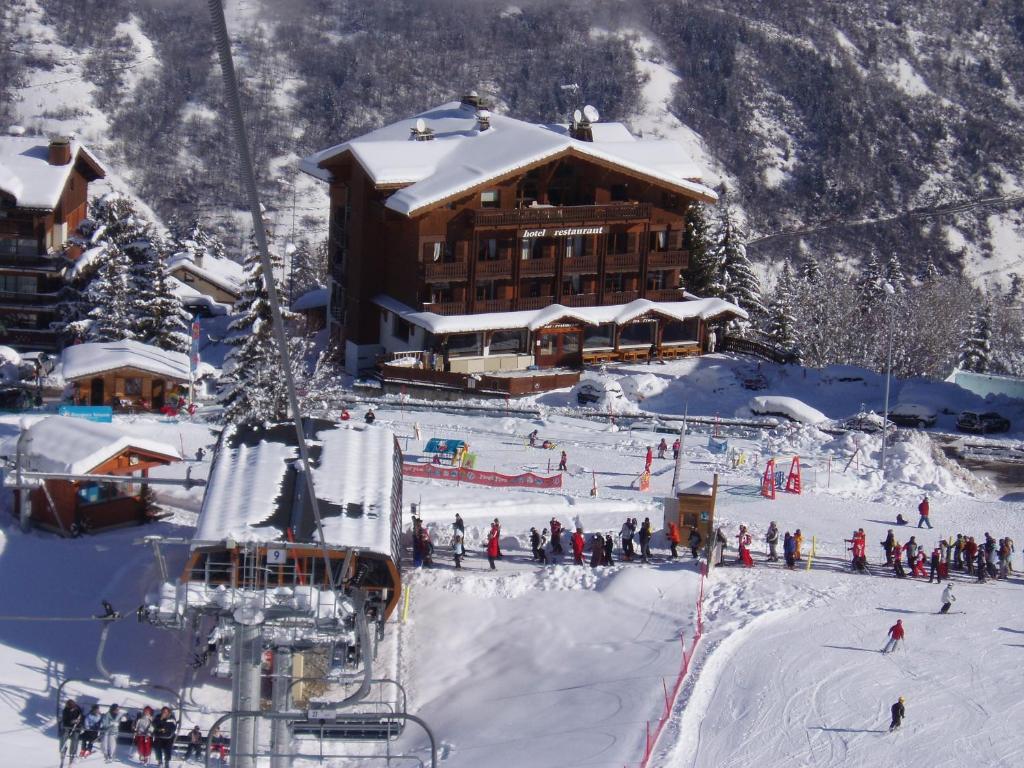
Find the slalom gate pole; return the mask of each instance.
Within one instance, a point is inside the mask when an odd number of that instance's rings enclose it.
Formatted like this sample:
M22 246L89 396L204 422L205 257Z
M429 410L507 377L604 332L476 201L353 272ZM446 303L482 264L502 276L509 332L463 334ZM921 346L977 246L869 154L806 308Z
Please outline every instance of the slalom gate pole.
M808 559L805 571L810 571L814 557L816 553L816 537L812 536L812 541L811 548Z

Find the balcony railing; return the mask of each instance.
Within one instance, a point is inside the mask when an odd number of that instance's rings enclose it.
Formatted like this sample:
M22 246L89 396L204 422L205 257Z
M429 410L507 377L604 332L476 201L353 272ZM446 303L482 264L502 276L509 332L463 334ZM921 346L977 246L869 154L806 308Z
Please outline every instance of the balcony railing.
M598 258L595 254L594 255L578 256L564 259L563 264L563 271L570 274L589 273L597 273L598 269Z
M556 267L556 260L553 258L541 258L537 259L528 259L520 262L520 275L524 276L541 275L554 275Z
M13 291L0 291L0 304L22 306L55 306L58 302L58 294L54 293L33 293Z
M481 227L532 226L560 225L584 222L632 221L650 219L652 206L648 203L611 203L603 205L560 206L544 207L525 207L513 210L485 211L475 211L475 225Z
M513 302L509 299L497 299L483 300L479 299L474 302L474 312L478 313L511 311Z
M688 251L682 250L672 250L668 251L653 251L648 254L648 269L685 269L688 265L688 259L689 255Z
M424 279L427 281L435 281L440 282L466 280L467 276L467 263L462 261L452 261L450 262L431 262L424 265Z
M560 298L559 303L568 307L581 307L596 306L598 297L595 293L586 294L564 295Z
M520 310L529 310L540 309L554 303L555 300L553 296L543 296L539 297L522 297L517 300L517 308Z
M676 289L648 289L645 293L645 298L654 301L684 301L684 295L682 289L674 288Z
M504 259L496 260L478 261L476 265L476 274L477 278L506 278L511 276L512 265L510 260Z
M463 302L436 302L432 303L425 303L423 306L424 311L432 312L441 315L453 315L466 314L466 304Z
M604 304L623 304L628 303L638 298L638 291L620 291L616 292L606 292Z
M608 254L605 258L605 267L606 271L639 271L640 267L640 257L639 253L632 253L630 254Z

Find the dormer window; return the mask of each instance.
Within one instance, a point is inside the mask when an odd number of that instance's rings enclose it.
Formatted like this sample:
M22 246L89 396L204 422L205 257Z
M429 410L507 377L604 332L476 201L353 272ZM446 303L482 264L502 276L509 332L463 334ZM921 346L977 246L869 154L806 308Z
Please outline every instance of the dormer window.
M487 190L480 193L480 204L482 208L500 208L500 195L498 190Z

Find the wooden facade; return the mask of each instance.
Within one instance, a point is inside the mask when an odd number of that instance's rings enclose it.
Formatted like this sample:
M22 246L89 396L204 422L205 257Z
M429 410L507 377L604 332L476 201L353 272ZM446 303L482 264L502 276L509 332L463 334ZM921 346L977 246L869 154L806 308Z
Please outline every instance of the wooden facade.
M116 410L142 410L159 411L179 398L187 395L188 380L158 375L132 367L120 367L92 375L68 379L74 386L74 399L77 404L88 405L110 405Z
M52 208L32 208L20 206L15 198L0 191L0 343L22 349L58 349L59 339L52 326L57 319L58 294L63 284L61 272L66 264L63 251L67 239L87 216L88 184L106 174L86 153L80 151L73 157L68 139L51 140L48 157L38 157L41 165L73 165L58 199Z

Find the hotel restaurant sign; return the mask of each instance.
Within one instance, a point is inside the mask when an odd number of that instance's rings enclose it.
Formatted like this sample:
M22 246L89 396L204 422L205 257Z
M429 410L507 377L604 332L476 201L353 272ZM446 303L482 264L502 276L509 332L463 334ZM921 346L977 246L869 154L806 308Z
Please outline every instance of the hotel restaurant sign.
M524 229L519 232L519 238L525 239L551 237L558 238L606 234L606 226L584 226L582 227L548 228L534 229Z

